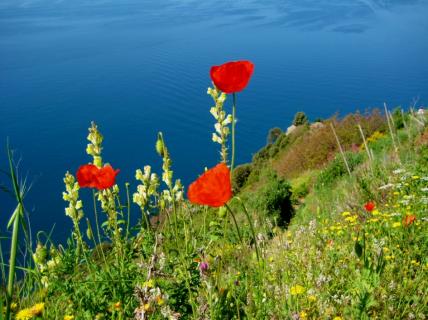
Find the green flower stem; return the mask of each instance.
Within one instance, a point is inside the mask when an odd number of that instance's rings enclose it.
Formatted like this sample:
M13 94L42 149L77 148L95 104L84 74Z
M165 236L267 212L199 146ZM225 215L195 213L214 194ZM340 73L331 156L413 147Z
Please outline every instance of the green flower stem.
M15 210L16 212L13 225L13 230L11 246L11 254L9 262L8 286L7 289L6 313L6 319L10 319L11 313L10 315L11 310L10 308L12 300L13 294L13 287L15 274L16 260L17 247L18 241L19 225L21 220L22 212L22 207L20 202Z
M255 232L254 227L249 214L242 200L238 197L235 198L240 202L240 203L244 211L248 221L250 225L250 228L252 233L255 246L256 253L258 262L260 262L260 255L257 240Z
M6 298L6 320L11 320L11 306L13 294L13 288L15 275L16 261L16 256L18 244L19 225L23 216L24 209L23 202L22 193L19 186L15 170L13 166L11 149L9 147L9 143L7 143L7 152L9 164L10 173L15 195L17 206L12 216L13 222L13 229L11 245L11 250L9 262L8 284L7 289Z
M236 116L236 93L233 93L233 97L232 116L232 148L231 165L230 172L231 170L231 175L232 177L235 161L235 134Z
M130 196L129 187L129 183L126 183L125 186L126 190L127 204L127 216L126 233L126 238L128 241L129 235L130 217Z
M230 207L226 204L225 205L225 206L231 215L235 225L239 239L242 245L243 244L244 244L240 231L239 227L238 225L234 214Z

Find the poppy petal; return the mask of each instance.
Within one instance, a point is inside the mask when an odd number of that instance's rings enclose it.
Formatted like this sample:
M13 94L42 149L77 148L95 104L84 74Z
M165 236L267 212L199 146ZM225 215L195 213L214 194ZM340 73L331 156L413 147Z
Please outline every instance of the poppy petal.
M99 170L96 176L96 188L100 190L106 189L112 187L115 183L115 179L120 170L119 169L115 170L109 165L107 165L100 169Z
M229 201L232 196L232 192L230 180L230 170L223 162L213 168L207 171L188 187L188 198L190 202L203 205L207 205L213 207L218 207L222 206Z
M99 169L98 168L98 167L92 164L87 164L79 167L77 172L76 175L78 183L80 187L88 187L92 188L96 187L96 182L95 178Z

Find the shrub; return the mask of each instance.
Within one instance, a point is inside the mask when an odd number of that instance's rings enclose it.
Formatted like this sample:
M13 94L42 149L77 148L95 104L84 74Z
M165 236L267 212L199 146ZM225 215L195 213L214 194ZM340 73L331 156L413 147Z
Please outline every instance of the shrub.
M268 180L266 184L259 192L255 200L257 201L257 207L276 223L279 226L286 226L290 221L294 212L291 201L291 186L286 180L280 177L274 172L270 172L268 175Z
M270 150L272 146L273 145L269 144L262 148L252 156L252 162L256 165L260 164L269 159L270 157Z
M276 141L282 133L282 130L280 128L276 127L270 129L267 138L267 144L272 144L276 142Z
M393 110L392 115L393 122L395 126L396 129L400 129L404 128L404 118L406 118L406 115L403 114L400 105Z
M335 158L320 174L317 179L316 184L317 188L321 187L330 186L340 177L348 173L345 164L341 155L337 154ZM362 163L364 159L364 155L362 153L358 153L346 152L345 154L350 170L353 171L355 167Z
M245 184L246 183L248 178L251 173L252 169L252 165L250 164L243 164L236 167L233 172L232 181L232 185L234 192L239 192L239 191Z
M297 126L309 124L308 118L304 112L297 112L295 115L293 122L293 125Z

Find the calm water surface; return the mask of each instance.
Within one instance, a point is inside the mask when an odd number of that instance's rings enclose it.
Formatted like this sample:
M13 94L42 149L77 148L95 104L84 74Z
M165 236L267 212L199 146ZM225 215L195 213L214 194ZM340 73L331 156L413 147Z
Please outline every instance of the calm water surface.
M33 230L48 229L56 222L55 238L62 240L72 224L64 214L63 187L62 179L66 170L75 171L79 165L91 160L85 153L87 128L91 120L96 120L105 136L104 159L121 169L119 182L132 181L135 169L150 164L159 170L161 163L153 148L157 131L163 131L172 156L175 174L188 184L207 166L213 166L218 160L218 146L212 143L213 120L209 112L211 101L205 92L210 83L208 73L210 66L230 60L249 59L255 63L255 73L248 88L238 96L238 163L249 161L253 153L265 144L267 130L275 125L285 129L290 123L295 112L303 110L313 119L378 106L385 101L391 106L402 105L406 108L416 97L421 105L428 103L428 1L406 0L318 0L260 1L238 0L197 1L189 0L120 0L1 0L0 5L0 142L3 146L9 136L22 173L34 183L27 199L27 208L30 212ZM3 229L13 205L7 193L0 193L0 225ZM0 169L7 169L5 148L1 146ZM6 176L0 176L0 182L8 184Z

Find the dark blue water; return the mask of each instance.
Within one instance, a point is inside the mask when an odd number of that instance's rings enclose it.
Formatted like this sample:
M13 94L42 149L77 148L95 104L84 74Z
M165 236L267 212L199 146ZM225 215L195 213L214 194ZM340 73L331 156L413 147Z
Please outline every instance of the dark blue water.
M255 73L247 89L238 96L238 163L249 161L253 153L265 144L268 129L274 126L285 128L289 125L295 112L303 110L312 118L321 117L379 106L385 101L391 106L402 105L406 107L417 97L420 105L428 102L428 2L420 0L295 0L283 1L263 0L253 1L91 0L1 0L0 8L0 169L7 169L4 144L9 136L21 173L34 183L26 201L34 230L47 230L57 222L55 237L62 239L71 227L71 223L64 213L62 177L67 170L74 172L80 164L91 161L85 153L87 129L91 120L96 120L105 137L104 159L121 170L119 182L132 181L135 170L149 164L159 169L161 163L153 148L158 130L163 131L172 156L175 175L182 178L187 186L206 166L213 166L218 160L218 145L212 144L213 120L208 110L212 104L206 90L210 83L208 73L210 66L230 60L249 59L255 63ZM0 192L0 224L3 229L13 205L7 194ZM0 181L7 184L7 178L1 175ZM89 207L85 214L91 215Z

